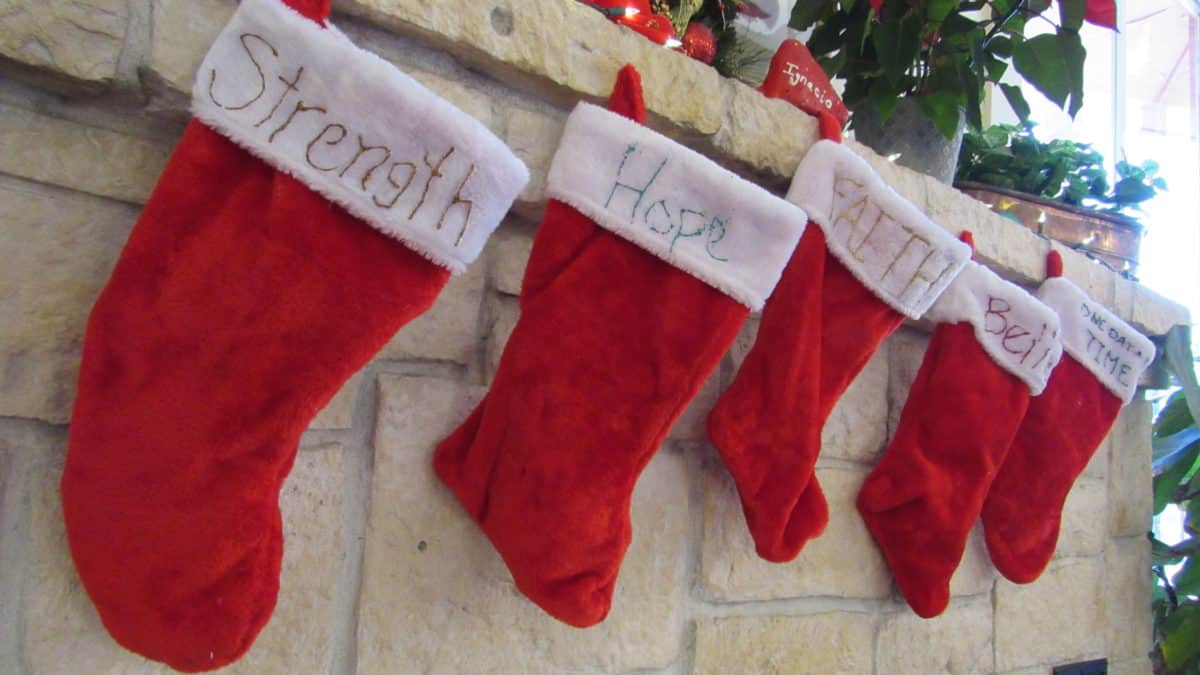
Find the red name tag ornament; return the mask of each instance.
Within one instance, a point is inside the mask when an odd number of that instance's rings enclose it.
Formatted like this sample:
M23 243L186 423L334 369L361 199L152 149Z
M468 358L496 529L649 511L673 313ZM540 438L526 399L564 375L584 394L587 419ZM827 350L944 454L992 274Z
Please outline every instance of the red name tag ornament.
M822 69L805 46L797 40L788 39L783 42L773 58L766 78L759 91L769 98L782 98L811 115L830 114L844 128L849 116L849 112Z

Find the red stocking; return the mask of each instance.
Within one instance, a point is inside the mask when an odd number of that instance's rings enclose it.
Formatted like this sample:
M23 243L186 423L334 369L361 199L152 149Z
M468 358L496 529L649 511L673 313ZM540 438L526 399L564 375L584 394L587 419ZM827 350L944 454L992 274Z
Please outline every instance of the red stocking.
M526 180L526 169L485 127L321 24L329 2L293 2L308 19L276 0L244 0L203 64L194 94L197 119L189 125L90 316L62 486L67 535L80 577L111 636L127 648L186 672L228 665L247 650L274 610L283 545L277 497L309 420L399 328L432 304L448 277L472 262Z
M820 448L821 430L834 405L880 345L908 317L918 318L948 285L970 257L968 249L891 190L866 163L841 144L821 140L812 149L799 166L788 198L807 210L813 223L785 270L783 280L764 311L757 339L729 390L725 392L708 418L708 432L735 481L759 556L780 563L795 558L806 541L822 533L828 518L827 504L812 473Z
M636 72L627 66L618 82L613 105L635 121L584 103L573 112L551 170L547 191L553 196L536 239L522 288L521 316L503 354L489 395L467 422L437 447L435 469L502 554L519 589L556 618L581 628L601 621L608 612L620 563L632 536L628 510L634 483L672 425L729 346L751 308L759 307L771 292L807 221L802 210L740 179L693 152L639 125L644 115Z
M1110 429L1123 404L1133 399L1140 376L1154 359L1154 344L1060 275L1061 261L1057 252L1051 252L1051 276L1038 291L1039 297L1058 312L1063 323L1064 358L1052 375L1045 392L1032 401L1006 459L986 498L982 513L986 539L992 561L1005 577L1020 584L1037 580L1055 551L1063 506L1070 489Z
M885 554L900 591L917 614L925 618L939 615L949 602L949 585L985 496L1024 415L1031 394L1040 393L1061 354L1058 319L1054 312L1021 289L972 261L926 316L938 324L901 416L894 439L858 494L858 509Z

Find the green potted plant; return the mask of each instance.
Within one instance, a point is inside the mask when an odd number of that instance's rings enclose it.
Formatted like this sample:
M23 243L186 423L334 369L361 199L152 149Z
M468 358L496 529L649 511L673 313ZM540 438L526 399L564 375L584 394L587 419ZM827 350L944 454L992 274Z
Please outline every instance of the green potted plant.
M1000 81L1010 67L1048 98L1073 116L1083 104L1083 66L1086 53L1078 32L1085 20L1110 27L1116 22L1113 0L1059 0L1057 12L1051 12L1051 0L809 0L796 5L790 25L797 30L813 29L807 45L829 76L845 80L844 101L853 112L852 123L857 138L887 157L899 153L899 163L950 182L963 124L980 130L985 84L997 85L1020 117L1026 120L1030 110L1019 87ZM1025 38L1026 25L1036 20L1054 24L1054 32Z
M1020 125L996 125L980 131L971 130L964 135L955 181L956 187L1033 230L1090 252L1120 271L1134 273L1136 267L1143 227L1137 219L1141 204L1167 187L1165 181L1156 175L1158 165L1151 160L1139 166L1122 161L1116 164L1117 180L1110 184L1104 158L1088 145L1067 140L1039 141L1033 133L1031 122Z
M1166 367L1183 388L1171 396L1154 423L1154 514L1159 517L1169 507L1174 507L1182 517L1182 539L1169 545L1151 533L1153 575L1155 584L1152 599L1155 645L1153 656L1155 674L1161 675L1183 675L1200 672L1200 425L1200 387L1197 383L1190 346L1190 334L1186 327L1177 327L1167 335L1160 351L1165 355Z

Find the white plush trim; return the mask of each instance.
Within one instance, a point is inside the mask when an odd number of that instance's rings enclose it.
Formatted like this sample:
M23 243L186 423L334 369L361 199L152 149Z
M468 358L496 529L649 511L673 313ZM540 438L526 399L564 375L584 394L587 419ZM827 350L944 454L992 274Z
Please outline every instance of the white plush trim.
M1064 278L1052 278L1045 281L1039 289L1038 296L1058 313L1062 322L1063 342L1067 353L1096 376L1103 385L1126 404L1133 400L1141 376L1154 360L1156 349L1152 341L1100 304L1093 300L1073 283Z
M1030 387L1032 395L1039 395L1045 388L1051 373L1061 358L1063 347L1060 336L1060 322L1056 313L1024 289L1003 279L985 267L974 262L969 263L929 310L925 317L937 323L971 322L978 342L997 364L1020 379Z
M799 208L724 169L703 156L631 120L594 105L581 102L571 114L548 176L547 195L570 205L609 230L757 311L774 289L806 225L808 216Z
M857 279L891 307L913 319L920 318L957 275L970 258L970 248L931 221L912 204L892 190L867 163L842 144L823 139L814 145L800 163L788 194L788 200L801 206L824 231L829 249Z
M244 0L205 58L193 89L193 113L196 118L381 231L400 240L434 262L460 274L475 259L529 178L526 166L486 127L375 55L357 47L340 31L308 20L278 0Z

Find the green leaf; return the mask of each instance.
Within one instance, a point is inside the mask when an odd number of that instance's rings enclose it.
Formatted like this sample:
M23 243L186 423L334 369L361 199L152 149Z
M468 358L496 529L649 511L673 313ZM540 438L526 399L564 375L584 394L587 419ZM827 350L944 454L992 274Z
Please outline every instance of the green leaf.
M1026 101L1021 90L1018 86L1000 83L1000 87L1005 97L1014 111L1022 121L1028 121L1031 111L1029 104Z
M1060 16L1060 22L1062 27L1069 29L1073 31L1077 31L1081 28L1087 8L1087 0L1059 0Z
M957 13L949 16L943 21L939 31L943 39L945 39L955 36L969 33L977 28L980 24Z
M955 9L958 4L958 0L929 0L926 9L926 18L928 22L935 24L940 24Z
M806 45L814 56L826 55L839 50L844 50L842 39L842 35L849 23L849 16L839 12L834 14L817 26L809 37Z
M919 102L922 109L940 132L948 139L953 138L957 132L959 123L961 119L961 110L959 100L953 93L943 91L919 97Z
M1191 351L1191 339L1190 326L1178 325L1171 328L1165 337L1163 349L1167 367L1179 381L1184 393L1193 420L1200 421L1200 383L1197 379L1195 367L1195 360Z
M1178 564L1184 556L1178 552L1174 551L1172 547L1167 545L1151 535L1151 551L1152 565L1159 567Z
M1167 667L1173 669L1180 668L1200 653L1200 605L1192 604L1181 605L1171 616L1178 617L1175 627L1167 633L1162 645L1162 651Z
M1197 424L1192 416L1189 408L1185 393L1181 390L1171 395L1156 419L1153 426L1153 434L1156 439L1170 436L1188 427Z
M879 62L883 65L886 77L895 85L900 85L906 72L912 67L917 58L920 48L921 18L914 12L906 14L899 22L884 22L875 27L871 37Z
M982 83L966 59L959 58L957 62L961 90L965 96L966 101L965 106L966 120L971 129L981 129L983 125L982 118ZM977 36L974 41L976 45L980 44Z
M1012 57L1013 43L1011 37L1004 35L996 35L987 43L987 47L990 52L996 56L1005 59Z
M1068 111L1072 118L1082 104L1082 66L1086 53L1077 33L1070 31L1061 31L1057 34L1039 35L1016 46L1013 55L1013 65L1020 74L1050 100Z
M1200 453L1200 443L1193 443L1163 472L1155 476L1153 484L1154 496L1154 508L1153 512L1156 516L1163 511L1168 504L1172 502L1178 486L1191 469Z
M1115 196L1120 203L1129 204L1136 204L1147 200L1155 196L1156 192L1154 188L1141 182L1139 178L1128 178L1120 181L1114 186Z
M881 123L886 123L893 113L899 102L899 96L888 92L887 82L884 80L877 80L871 88L869 95Z
M1052 0L1029 0L1028 5L1028 11L1034 14L1040 14L1049 9L1052 4Z
M1176 589L1178 593L1185 595L1200 596L1200 559L1190 558L1185 564L1182 570L1176 574L1173 580L1173 585Z
M788 26L799 31L803 31L814 25L817 21L827 17L833 10L833 3L822 0L802 0L794 6Z

